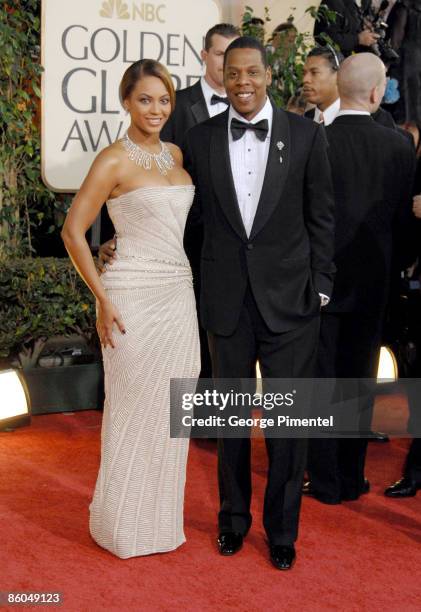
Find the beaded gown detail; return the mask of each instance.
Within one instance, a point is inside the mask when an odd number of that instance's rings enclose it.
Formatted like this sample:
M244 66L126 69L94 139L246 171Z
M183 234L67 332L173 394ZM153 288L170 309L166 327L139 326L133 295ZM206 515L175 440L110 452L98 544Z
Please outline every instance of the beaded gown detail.
M101 462L90 511L90 532L95 541L102 547L123 558L173 550L185 541L183 529L183 508L188 439L170 439L170 378L196 378L200 370L200 354L195 301L190 266L183 248L184 227L194 194L193 185L142 187L108 201L107 207L117 233L117 256L113 264L107 266L101 278L109 298L119 311L126 329L126 335L114 330L115 348L103 348L105 383L105 400L101 436Z

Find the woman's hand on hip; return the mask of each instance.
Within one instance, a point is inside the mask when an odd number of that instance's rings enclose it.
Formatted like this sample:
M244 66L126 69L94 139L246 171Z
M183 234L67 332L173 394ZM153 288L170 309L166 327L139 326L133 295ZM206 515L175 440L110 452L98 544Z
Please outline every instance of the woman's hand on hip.
M97 311L97 321L96 323L97 331L102 345L105 349L109 344L112 348L115 348L115 344L113 338L113 331L114 323L122 335L126 333L124 324L120 314L114 305L110 301L106 300L107 301L97 301L96 309Z

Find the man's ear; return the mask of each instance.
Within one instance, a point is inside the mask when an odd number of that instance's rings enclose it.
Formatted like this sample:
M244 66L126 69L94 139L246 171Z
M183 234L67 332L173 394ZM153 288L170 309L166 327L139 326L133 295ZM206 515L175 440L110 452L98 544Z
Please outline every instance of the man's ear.
M270 86L272 82L272 70L270 66L268 66L266 70L266 82L267 86Z
M203 63L206 64L208 53L205 49L202 49L200 54Z
M375 105L376 105L379 99L379 94L380 96L379 89L376 85L371 91L370 94L370 104Z

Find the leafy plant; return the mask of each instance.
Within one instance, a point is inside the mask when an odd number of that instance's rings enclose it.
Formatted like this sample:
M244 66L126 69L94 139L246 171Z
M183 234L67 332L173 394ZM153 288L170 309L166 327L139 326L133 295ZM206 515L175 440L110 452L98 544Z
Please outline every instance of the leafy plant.
M246 5L242 17L241 30L243 35L252 36L258 39L264 44L265 32L265 24L271 20L268 7L264 7L264 19L255 17L253 8Z
M34 251L33 240L33 230L41 223L47 222L47 231L53 231L55 227L54 214L64 208L66 203L64 198L56 200L55 195L43 185L40 172L40 135L39 131L40 89L40 78L42 70L40 63L40 20L38 15L40 3L36 0L15 0L11 2L3 2L0 6L0 167L0 261L10 257L32 255Z
M21 365L34 365L47 339L57 335L68 335L76 333L85 337L90 344L96 341L95 322L95 308L91 294L73 267L69 260L48 258L9 259L7 266L0 267L0 357L7 358L17 357Z

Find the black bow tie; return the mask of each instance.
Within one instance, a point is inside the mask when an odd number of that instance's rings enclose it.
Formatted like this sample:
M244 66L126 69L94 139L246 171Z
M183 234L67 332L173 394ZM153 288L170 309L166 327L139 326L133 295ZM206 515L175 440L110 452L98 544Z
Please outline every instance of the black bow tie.
M255 132L256 136L262 142L266 139L269 129L268 119L264 119L254 124L252 123L246 123L233 118L230 125L231 133L234 141L240 139L244 134L246 130L251 130Z
M213 94L211 98L211 105L214 105L219 103L223 103L227 105L229 105L229 102L227 97L224 97Z

